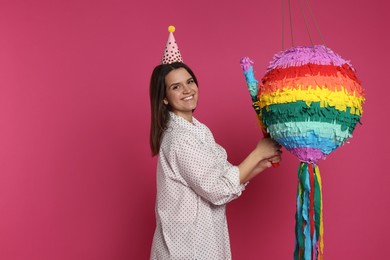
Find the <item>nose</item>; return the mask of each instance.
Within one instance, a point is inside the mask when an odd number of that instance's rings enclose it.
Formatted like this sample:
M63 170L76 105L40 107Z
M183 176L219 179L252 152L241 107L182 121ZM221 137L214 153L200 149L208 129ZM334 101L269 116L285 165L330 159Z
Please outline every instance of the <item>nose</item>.
M191 90L191 88L186 84L184 84L183 92L185 93L189 93Z

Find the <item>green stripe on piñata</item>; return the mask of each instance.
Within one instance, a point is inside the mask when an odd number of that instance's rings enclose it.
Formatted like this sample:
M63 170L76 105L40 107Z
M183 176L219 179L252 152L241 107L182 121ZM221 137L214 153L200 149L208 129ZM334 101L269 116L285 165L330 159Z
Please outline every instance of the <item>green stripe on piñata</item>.
M309 107L304 101L297 101L297 102L282 104L271 105L266 108L261 109L259 116L263 123L267 126L280 123L291 122L298 122L313 121L320 122L335 123L341 125L341 130L343 131L348 130L351 135L356 126L356 123L360 121L360 116L350 113L350 107L345 111L340 111L335 109L331 107L320 107L320 102L312 102Z

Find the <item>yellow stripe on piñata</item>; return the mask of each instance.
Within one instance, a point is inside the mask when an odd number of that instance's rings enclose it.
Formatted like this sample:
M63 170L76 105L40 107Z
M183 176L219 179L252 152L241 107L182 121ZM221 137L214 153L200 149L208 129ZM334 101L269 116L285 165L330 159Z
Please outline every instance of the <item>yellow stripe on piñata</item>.
M260 87L260 93L270 93L274 92L278 90L284 90L287 86L291 86L294 88L306 89L310 86L326 86L332 91L344 89L348 94L357 96L358 97L364 96L364 91L359 83L353 80L348 77L346 77L339 73L338 77L332 76L323 76L319 75L306 77L285 78L281 80L269 81L265 81Z
M261 93L260 98L259 104L260 108L267 107L270 105L281 104L289 103L299 101L304 101L309 107L312 102L320 102L320 107L333 107L337 110L346 112L349 107L351 114L362 115L362 104L364 100L364 97L358 97L353 95L349 95L342 85L340 90L330 91L328 87L324 87L316 86L314 89L312 86L301 85L297 86L286 86L283 91L278 91L271 93Z

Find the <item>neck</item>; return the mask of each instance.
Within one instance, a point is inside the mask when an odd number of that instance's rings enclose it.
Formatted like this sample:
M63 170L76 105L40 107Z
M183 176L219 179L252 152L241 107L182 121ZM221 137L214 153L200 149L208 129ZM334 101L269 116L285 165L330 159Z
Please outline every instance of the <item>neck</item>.
M191 123L193 123L193 120L192 115L186 115L181 117L185 118L184 119Z
M184 118L184 119L192 124L193 123L193 119L192 112L190 113L175 113L176 115L181 117Z

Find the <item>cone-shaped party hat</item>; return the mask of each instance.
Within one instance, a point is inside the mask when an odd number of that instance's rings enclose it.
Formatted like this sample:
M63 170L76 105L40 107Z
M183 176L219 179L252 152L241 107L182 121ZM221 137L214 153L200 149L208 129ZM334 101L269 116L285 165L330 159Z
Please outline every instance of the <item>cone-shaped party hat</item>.
M170 64L174 62L183 62L178 46L174 37L173 32L175 31L175 27L174 26L170 26L168 27L169 35L168 40L164 51L161 63L164 64Z

